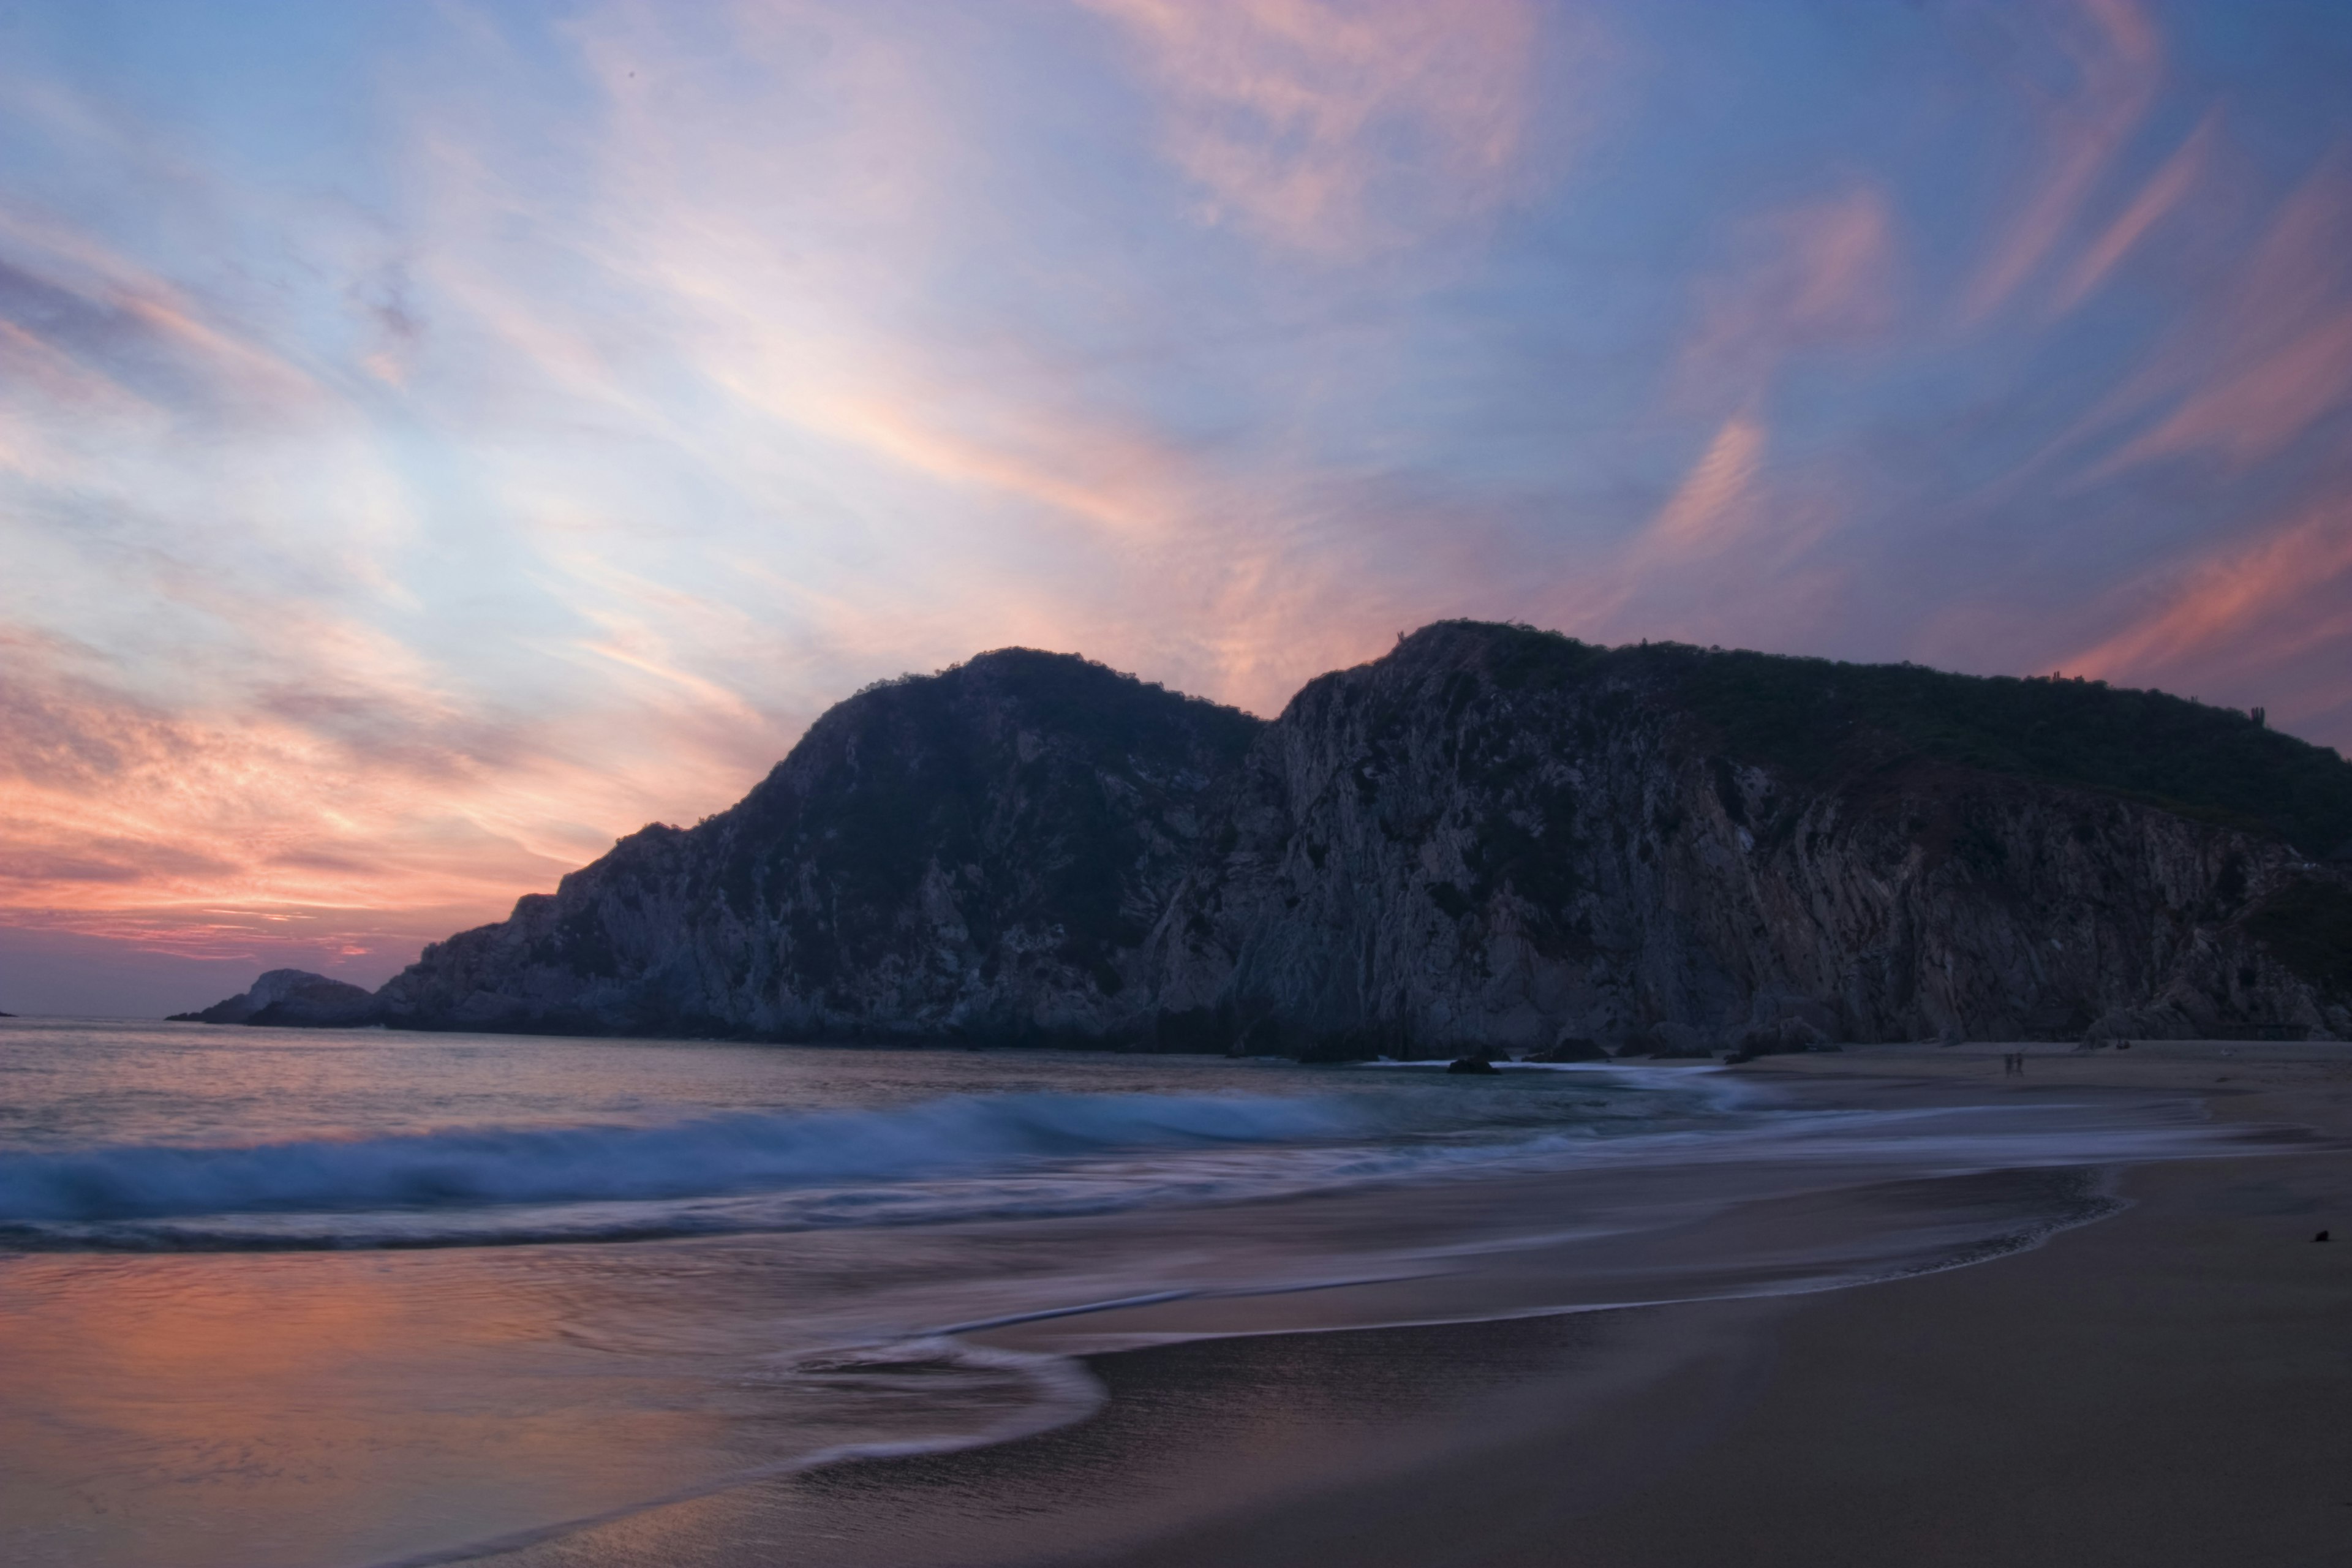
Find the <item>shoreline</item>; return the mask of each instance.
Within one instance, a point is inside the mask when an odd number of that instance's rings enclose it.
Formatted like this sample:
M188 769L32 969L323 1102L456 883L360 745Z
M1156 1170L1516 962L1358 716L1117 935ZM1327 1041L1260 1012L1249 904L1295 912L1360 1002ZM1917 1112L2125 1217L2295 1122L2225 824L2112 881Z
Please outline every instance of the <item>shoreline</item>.
M1101 1413L1068 1427L984 1448L831 1467L631 1517L494 1559L521 1568L616 1568L623 1563L854 1565L1351 1563L1677 1564L1696 1562L2169 1564L2335 1563L2352 1521L2352 1149L2317 1148L2125 1167L2122 1211L1983 1262L1846 1289L1414 1327L1258 1332L1088 1356L1109 1397ZM2000 1047L1885 1047L1762 1060L1740 1069L1832 1100L1937 1100L1955 1090L2183 1089L2221 1121L2302 1124L2352 1138L2352 1050L2226 1041L2198 1049L2034 1053L2025 1080L1999 1077Z

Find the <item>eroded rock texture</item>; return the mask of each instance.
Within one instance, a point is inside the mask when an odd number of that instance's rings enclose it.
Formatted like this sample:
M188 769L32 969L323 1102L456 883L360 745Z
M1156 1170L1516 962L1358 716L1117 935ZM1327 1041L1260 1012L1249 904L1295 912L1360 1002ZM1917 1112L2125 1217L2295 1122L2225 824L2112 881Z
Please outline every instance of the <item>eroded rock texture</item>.
M833 710L743 803L690 829L650 826L503 921L440 942L375 995L377 1017L419 1027L1031 1041L1333 1055L1549 1048L1587 1039L1691 1051L1759 1040L2193 1035L2259 1028L2352 1037L2352 764L2230 710L2074 682L1996 680L1667 646L1603 649L1525 628L1449 622L1417 633L1380 661L1315 680L1270 724L1065 657L1013 649L860 695Z
M1873 694L1837 689L1892 676L1930 705L1948 687L2010 685L2026 703L2139 697L1675 648L1597 650L1502 628L1441 626L1411 639L1386 660L1313 682L1251 752L1228 807L1233 847L1192 875L1156 936L1154 981L1162 1006L1278 1050L1437 1052L1482 1045L1540 1050L1578 1036L1700 1050L1759 1037L1778 1040L2192 1035L2260 1021L2347 1034L2343 985L2299 970L2255 933L2284 891L2342 912L2352 895L2289 841L2252 823L2231 826L2117 794L1954 762L1876 726ZM1778 735L1754 705L1785 703L1788 681L1814 685ZM2298 754L2316 749L2266 733L2242 737Z
M1142 945L1213 826L1211 799L1264 725L1241 712L1167 692L1071 657L1007 649L940 675L869 690L831 710L742 803L691 829L649 826L546 896L522 899L511 920L440 942L380 993L389 1022L436 1027L1091 1040L1138 1037L1153 1016Z

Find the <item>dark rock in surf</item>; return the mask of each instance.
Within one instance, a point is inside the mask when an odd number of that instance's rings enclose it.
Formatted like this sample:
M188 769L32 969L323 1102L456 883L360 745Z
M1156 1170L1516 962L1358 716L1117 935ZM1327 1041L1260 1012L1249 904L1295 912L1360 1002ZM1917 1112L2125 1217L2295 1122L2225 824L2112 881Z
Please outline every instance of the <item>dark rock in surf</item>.
M1496 1075L1499 1070L1488 1058L1473 1056L1457 1058L1449 1063L1445 1070L1448 1074L1460 1075Z
M1609 1054L1597 1041L1584 1037L1563 1037L1549 1049L1536 1054L1526 1059L1538 1062L1555 1064L1605 1059Z

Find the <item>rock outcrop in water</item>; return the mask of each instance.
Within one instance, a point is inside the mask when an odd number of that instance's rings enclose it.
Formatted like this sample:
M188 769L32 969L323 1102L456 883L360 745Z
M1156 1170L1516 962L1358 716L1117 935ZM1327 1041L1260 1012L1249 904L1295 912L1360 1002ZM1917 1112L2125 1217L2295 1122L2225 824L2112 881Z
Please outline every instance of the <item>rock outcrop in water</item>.
M1661 645L1607 649L1520 627L1447 622L1404 638L1386 658L1314 680L1270 723L1061 656L1012 649L864 693L833 710L741 804L689 829L649 826L500 922L441 942L371 999L368 1016L396 1026L801 1038L960 1039L1337 1055L1577 1049L1587 1040L1657 1051L1914 1037L2178 1037L2236 1031L2352 1036L2352 764L2230 710L2078 681L1990 679Z
M373 994L361 987L309 972L289 968L263 973L247 992L197 1012L172 1016L170 1021L312 1027L359 1027L379 1021L382 1008Z

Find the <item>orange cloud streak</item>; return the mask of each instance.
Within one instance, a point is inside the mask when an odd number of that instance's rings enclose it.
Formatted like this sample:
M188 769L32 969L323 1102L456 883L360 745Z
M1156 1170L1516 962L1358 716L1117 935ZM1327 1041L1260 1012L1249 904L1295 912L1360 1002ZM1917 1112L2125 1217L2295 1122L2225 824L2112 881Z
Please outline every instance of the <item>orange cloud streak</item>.
M1685 480L1652 521L1636 545L1633 559L1641 564L1715 555L1753 521L1754 490L1766 444L1764 426L1751 416L1741 413L1726 422Z
M2162 605L2098 645L2064 661L2068 669L2100 678L2147 679L2179 673L2189 667L2239 667L2283 658L2347 629L2346 605L2352 594L2352 502L2338 497L2313 507L2294 521L2253 544L2215 555L2192 566L2164 594Z
M18 631L0 637L0 712L14 742L0 756L0 921L51 925L144 947L199 954L323 945L383 953L502 913L518 892L544 888L623 832L657 816L698 816L728 804L782 751L782 736L732 696L642 658L628 661L663 677L662 689L565 719L490 724L442 707L423 680L403 700L353 686L260 694L225 692L214 704L166 710L107 685L70 647Z

